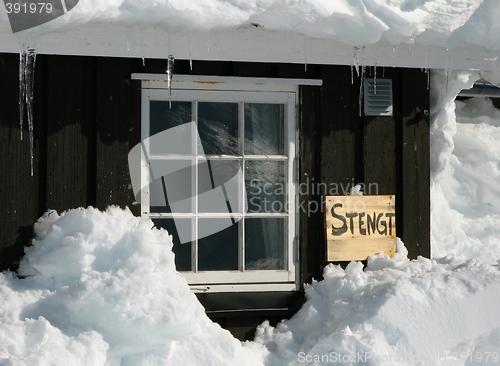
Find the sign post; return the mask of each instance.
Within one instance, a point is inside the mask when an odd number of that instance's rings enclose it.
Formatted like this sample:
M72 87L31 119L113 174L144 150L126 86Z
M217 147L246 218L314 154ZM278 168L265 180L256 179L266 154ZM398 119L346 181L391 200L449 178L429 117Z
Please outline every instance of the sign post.
M396 236L395 195L377 195L375 196L325 196L325 223L327 246L327 261L338 261L365 260L368 256L383 252L391 256L396 252Z

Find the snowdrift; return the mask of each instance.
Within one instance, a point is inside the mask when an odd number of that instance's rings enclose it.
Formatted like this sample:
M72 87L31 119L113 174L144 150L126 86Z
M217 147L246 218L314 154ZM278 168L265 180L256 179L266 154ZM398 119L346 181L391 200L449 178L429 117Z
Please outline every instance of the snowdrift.
M477 362L481 356L483 363L492 364L500 362L500 317L497 308L500 298L500 272L498 267L485 264L475 259L464 262L447 257L435 261L420 257L417 261L408 261L405 247L399 241L397 254L391 259L384 255L371 256L364 271L361 262L351 262L344 271L338 266L329 265L325 268L323 281L314 283L305 289L309 300L291 320L283 322L275 328L266 323L260 326L257 333L256 341L265 344L272 353L266 357L266 364L281 365L318 365L331 364L354 365L461 365Z
M454 365L471 363L479 357L489 357L490 364L500 356L500 314L497 309L500 299L500 266L483 263L477 259L458 261L448 257L437 260L423 259L408 261L403 243L398 243L398 252L392 259L383 255L371 256L365 269L360 262L353 262L344 270L336 266L326 266L323 281L306 286L307 302L295 316L274 328L265 323L258 328L255 342L241 343L206 317L203 309L180 274L175 271L171 239L167 232L152 228L152 222L135 217L127 210L111 206L104 213L92 208L70 210L59 215L52 211L43 216L35 226L36 238L20 264L20 278L12 273L0 273L0 365L283 365L358 364L381 365L392 364L427 365L436 363Z
M52 211L40 219L35 226L36 238L20 265L20 274L27 277L21 279L10 273L0 273L0 365L215 365L260 365L258 357L229 333L207 319L203 308L180 275L175 270L171 239L166 231L151 228L153 223L133 216L130 211L110 206L105 213L92 208L71 210L60 215Z

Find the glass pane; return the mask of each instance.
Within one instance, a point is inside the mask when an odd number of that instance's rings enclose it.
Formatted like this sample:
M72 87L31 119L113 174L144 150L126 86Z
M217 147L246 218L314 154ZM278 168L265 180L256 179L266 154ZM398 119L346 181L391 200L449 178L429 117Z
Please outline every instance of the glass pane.
M232 224L232 222L224 219L199 219L198 224L199 233L214 233L211 235L199 238L198 243L198 271L227 270L238 270L238 254L239 222Z
M284 161L246 161L245 166L245 180L248 209L248 213L256 213L260 212L271 213L280 213L287 212L286 197L286 179L285 168L286 166Z
M206 155L239 155L238 127L238 103L216 103L200 102L198 105L198 130L203 147L203 150Z
M243 177L240 159L210 159L198 163L198 194L199 212L208 213L208 212L217 213L242 213L241 194L243 181Z
M245 221L245 270L280 270L285 269L286 227L286 218L247 218Z
M245 104L245 154L256 155L284 155L284 104Z
M171 108L168 101L150 101L150 137L159 133L192 121L191 106L191 102L171 102ZM186 134L187 130L178 129L173 132L168 133L169 141L175 142L175 146L169 146L169 150L181 155L192 154L192 141L193 137ZM159 139L159 143L150 145L150 154L162 154L164 146ZM172 135L173 134L178 134L178 136Z
M177 271L193 271L191 259L192 251L192 242L181 243L180 237L186 236L192 238L192 226L193 220L184 218L182 219L160 219L153 219L153 222L157 228L162 228L168 231L169 234L173 236L173 251L175 254L175 263Z
M150 212L175 213L187 213L194 212L194 166L192 160L151 160L151 170L154 178L153 182L149 185L150 191Z

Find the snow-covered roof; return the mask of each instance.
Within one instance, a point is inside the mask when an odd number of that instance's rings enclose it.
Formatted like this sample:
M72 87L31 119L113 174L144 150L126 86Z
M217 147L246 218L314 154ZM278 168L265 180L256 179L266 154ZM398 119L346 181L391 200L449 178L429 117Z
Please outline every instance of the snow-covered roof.
M251 0L116 0L112 1L80 0L76 7L63 16L37 27L13 34L8 21L7 13L0 10L0 51L19 52L22 46L34 47L38 53L59 54L99 55L127 57L165 58L170 54L182 59L219 60L337 64L351 64L355 58L367 64L440 68L473 68L485 70L495 69L500 48L500 27L495 17L500 14L500 3L496 0L337 0Z

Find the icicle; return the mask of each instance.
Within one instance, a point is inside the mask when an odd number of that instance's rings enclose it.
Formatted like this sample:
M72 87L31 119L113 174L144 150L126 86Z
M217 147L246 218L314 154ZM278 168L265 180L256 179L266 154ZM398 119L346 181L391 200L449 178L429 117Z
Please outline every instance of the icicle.
M171 86L173 74L174 58L175 57L171 54L169 54L167 60L167 85L169 96L169 107L171 107Z
M143 55L142 60L143 68L145 65L145 58Z
M23 50L20 54L19 69L19 105L20 127L20 139L23 140L23 127L24 123L25 105L25 91L26 93L25 84L25 74L26 54L24 51L24 45Z
M189 34L188 38L189 54L189 59L190 71L192 71L192 62L193 64L192 59L192 49L191 38L191 34Z
M449 50L447 47L446 52L445 70L446 80L446 93L448 93L449 77L448 62L449 54Z
M362 63L361 72L360 91L359 96L359 116L363 115L362 114L362 109L364 89L364 83L366 72L366 68L365 64L364 53L365 48L363 45L361 52L361 59Z
M308 53L307 40L306 36L303 36L304 46L304 71L307 72L307 55Z
M33 104L34 82L34 74L36 59L36 54L34 49L28 49L25 55L24 73L25 89L25 94L26 108L28 120L29 137L30 151L30 157L31 177L34 173L34 139L33 116Z
M351 85L353 85L353 78L354 70L354 66L351 62Z
M377 94L377 74L376 76L377 69L377 65L375 62L374 67L374 94Z
M363 115L362 114L362 106L364 90L364 82L365 78L366 66L363 65L361 69L361 80L360 84L359 101L359 116Z
M427 90L431 89L430 88L430 70L427 68L426 67L425 71L427 75Z
M359 69L359 61L358 57L359 47L355 46L353 48L353 63L357 73L358 78L360 76Z
M393 68L395 67L395 63L396 49L396 45L393 45L392 52L392 64Z

